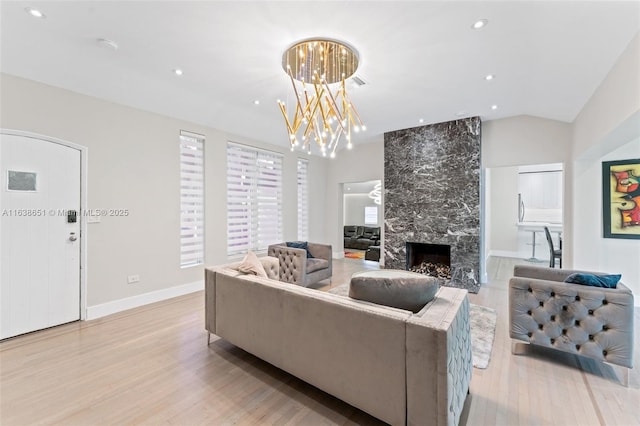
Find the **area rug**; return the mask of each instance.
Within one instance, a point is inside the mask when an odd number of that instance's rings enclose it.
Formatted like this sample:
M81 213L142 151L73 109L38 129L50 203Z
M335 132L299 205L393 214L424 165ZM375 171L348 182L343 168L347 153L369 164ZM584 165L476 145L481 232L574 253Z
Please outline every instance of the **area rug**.
M495 333L497 315L495 310L478 305L470 304L470 322L472 345L472 349L473 367L480 369L486 369L490 359ZM337 294L341 296L348 297L349 288L347 283L335 287L329 290L330 293Z
M365 252L346 252L345 250L344 256L345 254L345 258L356 259L364 259L365 255Z
M472 350L473 366L480 369L486 369L490 359L495 333L497 315L495 310L486 307L470 304L470 323L472 343Z

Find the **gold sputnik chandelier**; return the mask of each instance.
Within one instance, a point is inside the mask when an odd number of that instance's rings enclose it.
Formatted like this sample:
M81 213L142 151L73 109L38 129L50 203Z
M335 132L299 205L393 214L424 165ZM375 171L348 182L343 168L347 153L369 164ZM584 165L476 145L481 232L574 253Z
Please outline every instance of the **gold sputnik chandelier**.
M345 80L354 74L359 64L358 55L353 48L344 43L333 40L316 38L298 42L284 52L282 60L283 68L290 78L293 88L295 107L290 120L285 103L277 100L285 121L292 151L299 147L311 154L312 139L317 144L323 156L335 157L335 151L342 137L346 138L347 148L352 148L351 134L367 130L346 91ZM337 88L333 92L329 85L337 83Z

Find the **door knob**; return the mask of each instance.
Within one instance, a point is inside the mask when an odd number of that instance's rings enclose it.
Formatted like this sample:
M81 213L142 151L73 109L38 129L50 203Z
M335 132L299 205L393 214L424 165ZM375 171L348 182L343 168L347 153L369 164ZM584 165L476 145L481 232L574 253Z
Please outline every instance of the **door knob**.
M77 240L77 236L76 236L75 232L71 232L69 237L69 241L75 241Z

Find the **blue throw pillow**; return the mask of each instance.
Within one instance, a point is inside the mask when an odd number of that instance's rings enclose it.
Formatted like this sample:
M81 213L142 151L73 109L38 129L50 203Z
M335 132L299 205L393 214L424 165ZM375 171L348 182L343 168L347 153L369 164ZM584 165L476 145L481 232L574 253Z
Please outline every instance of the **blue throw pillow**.
M307 258L314 258L314 256L310 254L308 247L308 242L304 241L296 241L292 242L286 242L287 247L304 249L306 250Z
M615 288L620 280L621 276L620 274L612 275L599 275L584 273L575 273L568 276L565 280L565 282L591 286L597 287L610 288Z

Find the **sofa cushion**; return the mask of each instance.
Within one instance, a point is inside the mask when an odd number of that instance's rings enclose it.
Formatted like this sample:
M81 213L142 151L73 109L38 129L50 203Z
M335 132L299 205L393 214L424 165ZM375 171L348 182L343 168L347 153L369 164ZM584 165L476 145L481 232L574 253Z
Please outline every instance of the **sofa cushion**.
M349 296L353 298L402 309L409 310L415 313L421 310L428 302L432 300L439 287L436 279L422 274L400 270L374 270L356 273L352 275L349 288Z
M308 242L304 241L295 241L291 242L286 242L286 246L289 247L294 248L298 248L306 250L306 255L308 259L314 257L309 251L308 246Z
M248 251L248 253L240 264L236 266L237 270L244 273L256 275L262 277L269 278L262 264L256 254L252 251Z
M328 261L324 259L314 258L311 258L307 259L306 264L307 273L310 273L318 270L325 269L329 267L329 263Z
M620 274L614 275L601 275L586 273L573 273L566 278L564 282L585 285L596 287L611 288L615 288L620 280L621 276Z

